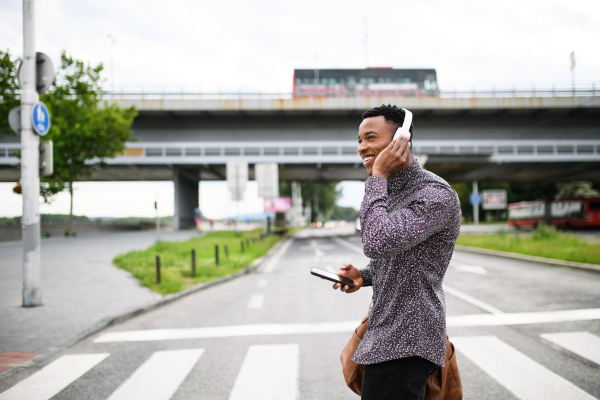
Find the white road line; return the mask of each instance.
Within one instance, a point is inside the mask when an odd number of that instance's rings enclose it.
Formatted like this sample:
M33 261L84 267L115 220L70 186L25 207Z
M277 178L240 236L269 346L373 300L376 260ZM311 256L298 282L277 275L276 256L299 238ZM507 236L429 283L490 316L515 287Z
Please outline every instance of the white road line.
M27 378L21 381L8 390L0 394L0 400L48 400L83 375L110 355L107 353L99 353L97 354L86 354L68 355L62 356Z
M230 396L229 400L295 400L298 396L298 366L299 346L295 343L285 345L255 345L250 347L237 378Z
M133 399L156 400L169 400L180 385L203 353L205 349L185 349L181 350L159 351L155 352L120 386L115 390L108 400L128 400Z
M589 332L566 332L560 333L541 334L541 337L576 354L597 364L600 364L600 337L597 336Z
M150 341L205 338L251 336L270 335L307 334L351 332L355 329L359 321L353 320L350 321L296 324L260 324L194 328L170 329L160 329L114 332L105 333L94 340L95 343L140 341ZM572 321L593 320L600 319L600 309L585 309L581 310L554 311L526 313L480 314L447 316L447 327L486 326L513 325Z
M489 312L493 314L503 314L503 312L497 308L489 304L475 298L463 292L443 284L443 289L445 292L450 294L479 308Z
M264 300L265 296L264 294L256 294L252 295L248 303L247 308L250 309L258 309L263 307Z
M286 239L288 240L284 243L282 245L272 257L262 270L263 273L270 273L273 271L282 255L286 252L289 246L290 246L294 239L292 238L290 239Z
M452 327L481 326L518 325L526 324L547 323L574 321L593 320L600 319L600 309L581 309L577 310L552 311L534 312L514 313L492 314L479 314L452 316L447 316L447 326Z
M454 337L452 341L460 353L464 355L518 398L524 400L591 400L596 399L560 376L541 365L494 336L476 336L472 337Z
M480 266L476 265L470 265L459 263L454 261L450 261L449 266L460 272L475 273L473 274L487 275L488 271L484 268Z
M257 282L257 288L265 288L267 287L269 282L268 281L267 279L259 279Z
M363 254L363 249L349 242L338 237L334 236L330 238L339 244L348 248L361 254Z

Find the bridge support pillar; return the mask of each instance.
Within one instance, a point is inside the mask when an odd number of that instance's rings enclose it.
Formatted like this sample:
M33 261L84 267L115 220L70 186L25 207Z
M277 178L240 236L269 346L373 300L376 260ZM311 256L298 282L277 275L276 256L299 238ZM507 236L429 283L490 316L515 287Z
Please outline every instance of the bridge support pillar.
M196 170L185 169L178 167L173 167L174 201L173 229L175 231L195 226L194 215L194 209L199 207L199 193L200 171Z

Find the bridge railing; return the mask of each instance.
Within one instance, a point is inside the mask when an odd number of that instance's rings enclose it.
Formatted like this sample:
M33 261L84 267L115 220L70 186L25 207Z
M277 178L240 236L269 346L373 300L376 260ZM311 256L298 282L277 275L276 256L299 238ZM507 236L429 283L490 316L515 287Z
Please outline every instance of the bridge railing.
M348 164L360 164L361 160L357 152L357 143L353 141L291 142L141 142L127 143L125 152L114 158L105 160L107 164L124 165L215 164L223 164L228 161L244 159L251 163L264 162L275 162L287 164L317 163ZM600 140L529 140L473 141L415 141L413 145L413 153L431 156L463 157L479 162L546 162L600 162ZM0 164L9 165L16 165L20 162L16 155L20 148L20 144L0 144Z
M124 90L108 92L105 96L106 99L221 99L284 99L314 97L413 97L417 95L402 91L387 90L383 91L373 90L361 95L351 96L347 94L353 92L337 88L330 90L325 90L323 94L318 96L300 90L292 92L228 91L210 91L206 92L182 89L177 91L171 90L170 91L153 89L148 90L141 87L137 90ZM595 97L600 95L600 86L595 83L587 85L580 85L575 87L564 85L505 85L475 86L471 88L459 87L441 90L435 97L446 98L485 98L532 97Z

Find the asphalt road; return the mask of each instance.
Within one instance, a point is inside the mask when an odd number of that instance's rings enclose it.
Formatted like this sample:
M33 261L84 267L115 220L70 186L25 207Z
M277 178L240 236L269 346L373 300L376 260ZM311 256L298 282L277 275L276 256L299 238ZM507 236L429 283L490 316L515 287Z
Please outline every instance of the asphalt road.
M321 230L318 237L297 238L284 245L258 272L214 287L100 332L41 364L0 379L0 399L231 399L357 399L344 385L338 357L352 330L366 313L371 295L369 287L350 295L331 290L329 284L310 275L309 270L312 265L332 270L347 262L363 267L368 260L360 252L361 244L359 236L327 237L328 231ZM457 356L466 399L592 399L600 396L600 274L484 255L456 252L445 279L449 334L458 349Z

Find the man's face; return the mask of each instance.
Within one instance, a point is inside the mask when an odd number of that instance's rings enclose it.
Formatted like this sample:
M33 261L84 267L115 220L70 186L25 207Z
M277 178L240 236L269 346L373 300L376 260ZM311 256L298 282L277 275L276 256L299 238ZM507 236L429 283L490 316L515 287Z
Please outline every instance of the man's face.
M358 142L359 143L358 152L363 160L363 164L367 169L368 174L372 176L374 162L379 153L389 145L392 140L396 129L393 124L388 123L383 116L365 118L359 127Z

